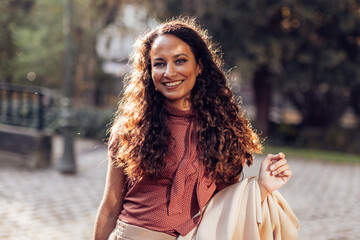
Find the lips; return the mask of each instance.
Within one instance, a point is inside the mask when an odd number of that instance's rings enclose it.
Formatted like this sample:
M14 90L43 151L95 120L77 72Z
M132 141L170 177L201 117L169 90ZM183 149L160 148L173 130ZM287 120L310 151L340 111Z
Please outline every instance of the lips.
M184 81L182 80L178 81L171 82L161 83L167 87L174 87L179 85Z

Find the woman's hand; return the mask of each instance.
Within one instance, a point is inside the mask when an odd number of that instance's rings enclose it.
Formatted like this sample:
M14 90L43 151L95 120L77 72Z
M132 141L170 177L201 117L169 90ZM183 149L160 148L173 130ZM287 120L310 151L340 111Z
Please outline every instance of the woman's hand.
M259 173L258 182L260 189L262 202L266 197L267 195L276 190L282 187L290 178L292 173L286 160L284 154L280 152L280 153L276 155L268 154L261 164Z

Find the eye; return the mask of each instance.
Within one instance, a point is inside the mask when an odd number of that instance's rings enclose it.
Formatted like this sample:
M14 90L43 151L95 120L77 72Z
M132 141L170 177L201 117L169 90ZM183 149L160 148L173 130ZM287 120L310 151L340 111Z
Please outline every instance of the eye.
M165 65L163 62L155 62L153 65L153 67L161 67Z
M188 60L184 59L178 59L177 58L176 63L181 64L186 62Z

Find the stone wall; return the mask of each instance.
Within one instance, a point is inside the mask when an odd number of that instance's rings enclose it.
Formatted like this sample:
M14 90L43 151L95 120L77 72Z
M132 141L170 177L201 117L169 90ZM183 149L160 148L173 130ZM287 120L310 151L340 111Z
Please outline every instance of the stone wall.
M9 165L18 167L22 167L32 169L41 168L50 166L52 161L52 135L45 131L41 131L34 129L27 128L15 126L0 124L0 166Z

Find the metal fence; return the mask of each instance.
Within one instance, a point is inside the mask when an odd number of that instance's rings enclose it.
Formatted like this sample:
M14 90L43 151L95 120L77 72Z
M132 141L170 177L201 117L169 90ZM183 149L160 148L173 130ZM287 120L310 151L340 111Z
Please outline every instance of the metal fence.
M45 120L45 111L50 108L54 101L53 95L51 90L42 87L26 86L22 86L14 85L6 83L0 83L0 123L36 128L36 129L41 130L44 128Z

